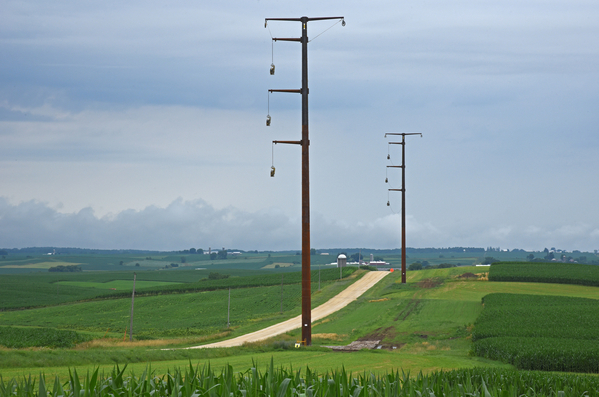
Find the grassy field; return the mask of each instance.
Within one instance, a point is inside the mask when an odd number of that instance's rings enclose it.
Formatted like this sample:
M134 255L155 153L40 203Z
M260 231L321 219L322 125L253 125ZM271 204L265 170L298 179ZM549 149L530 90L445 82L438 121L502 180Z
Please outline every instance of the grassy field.
M0 275L0 310L6 310L46 306L93 299L120 298L127 297L132 289L134 272L126 271L113 272L41 273L22 275ZM269 270L225 269L215 272L207 270L145 271L138 271L136 289L138 295L144 295L193 292L232 288L266 286L297 283L301 282L301 272L284 269L280 272ZM313 270L312 278L315 282L320 278L324 282L339 279L339 274L336 269L328 268L321 271ZM209 279L210 273L217 273L228 278L218 279ZM357 268L344 268L345 277ZM121 288L110 286L109 283L117 283ZM107 288L96 288L106 286L101 284L106 284Z
M229 290L224 288L212 291L203 291L195 293L157 295L136 297L134 307L134 331L136 338L151 339L217 334L227 328L227 318L231 327L226 331L234 335L246 332L284 320L300 313L301 301L301 283L247 288L233 288L230 292L230 313L228 317L229 305ZM124 333L129 324L131 307L131 297L119 299L104 299L23 310L0 312L0 325L15 325L64 329L95 333L100 335L107 334L113 337ZM314 306L320 304L339 292L356 278L351 278L340 281L325 280L321 284L321 291L318 290L318 282L312 285ZM235 286L237 278L214 281L226 286L228 281ZM299 276L290 273L286 275L288 280ZM275 281L280 282L281 278L277 277ZM347 269L347 275L351 269Z
M253 359L266 366L272 356L278 365L300 369L308 363L311 368L327 372L342 366L351 371L371 370L380 373L396 368L427 373L441 369L484 367L512 367L500 362L472 356L471 327L483 309L481 297L493 292L551 295L564 295L599 299L599 288L585 286L503 282L499 283L459 278L464 273L479 273L482 277L489 268L471 267L408 271L408 284L401 285L399 272L392 273L356 301L331 316L313 324L313 347L294 349L290 347L300 336L299 330L288 333L269 341L241 348L200 350L159 350L166 345L161 341L141 341L130 344L108 339L105 344L87 345L80 350L22 351L0 350L0 363L10 363L0 368L0 373L5 379L18 374L37 373L42 366L46 373L68 374L67 366L76 366L82 370L98 365L108 370L114 363L131 363L133 369L140 372L150 362L158 372L186 365L190 359L194 364L210 362L214 368L222 368L228 364L247 370ZM197 298L211 293L148 297L148 304L139 303L139 319L147 318L148 324L139 327L183 330L190 324L202 321L203 314L198 316L201 305ZM0 324L28 322L41 325L53 316L57 318L52 324L57 327L61 318L73 322L87 316L86 312L95 313L100 326L91 324L99 331L105 331L110 313L121 313L119 334L121 339L128 317L130 299L125 299L121 307L107 308L106 313L86 305L114 302L97 302L81 303L80 309L43 314L43 310L63 310L62 307L42 309L26 316L22 313L35 311L0 313ZM359 338L380 339L385 349L344 353L333 352L319 346L344 345ZM273 315L265 320L247 323L234 329L232 336L260 328L283 318ZM182 331L170 345L200 344L204 335L186 336ZM332 283L313 299L324 301L345 286L340 283ZM219 339L226 335L222 326L211 330ZM235 297L232 291L232 301L247 299L246 295ZM168 299L191 299L193 295L195 300L172 302ZM221 324L225 324L227 317L220 315ZM161 324L166 316L170 316L168 324Z

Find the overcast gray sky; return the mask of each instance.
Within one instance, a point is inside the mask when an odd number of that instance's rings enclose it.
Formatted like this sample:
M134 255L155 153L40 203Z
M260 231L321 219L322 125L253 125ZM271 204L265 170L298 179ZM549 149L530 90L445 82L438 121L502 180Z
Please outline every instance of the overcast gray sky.
M272 22L264 29L265 17L344 16L348 25L338 24L316 38L336 21L309 22L309 56L312 247L346 247L399 248L401 195L386 190L401 185L400 170L386 170L388 150L394 165L402 162L399 145L388 146L385 132L423 132L423 137L409 137L406 147L407 243L410 247L485 246L542 250L546 247L585 250L599 249L598 173L599 165L599 2L589 0L551 1L360 1L326 2L236 1L104 2L4 0L0 6L0 247L63 246L173 250L207 246L247 249L299 249L301 245L300 147L280 144L274 148L275 178L269 178L273 140L301 139L301 104L299 94L271 94L268 112L267 89L301 87L301 46L295 42L274 43L275 76L269 76L272 37L300 37L298 22ZM267 112L272 116L272 126L265 126Z

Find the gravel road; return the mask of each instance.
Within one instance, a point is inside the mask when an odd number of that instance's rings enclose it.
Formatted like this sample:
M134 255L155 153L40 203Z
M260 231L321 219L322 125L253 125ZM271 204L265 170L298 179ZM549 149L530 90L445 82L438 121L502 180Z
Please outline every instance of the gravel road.
M340 293L325 303L313 309L311 316L313 322L323 318L343 308L356 299L369 289L384 277L390 273L386 271L370 271L357 281ZM227 340L209 344L191 347L187 349L227 347L239 346L245 343L257 342L301 327L301 314L299 316L263 329L258 331Z

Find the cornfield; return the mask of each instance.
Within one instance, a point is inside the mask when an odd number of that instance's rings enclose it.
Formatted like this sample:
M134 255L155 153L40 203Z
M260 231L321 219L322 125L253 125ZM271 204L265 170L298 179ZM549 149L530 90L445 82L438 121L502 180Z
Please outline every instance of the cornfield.
M478 356L501 361L514 365L520 369L533 370L599 373L599 300L572 297L511 294L490 294L483 298L485 308L475 323L472 335L474 353Z
M177 369L160 377L147 368L139 377L132 374L125 375L126 366L122 369L117 365L108 376L101 375L97 369L83 378L79 377L76 370L70 371L69 379L63 383L57 378L52 382L47 382L44 376L15 379L5 382L0 378L0 397L34 397L91 397L116 396L231 397L373 397L403 396L407 397L466 396L473 397L510 396L595 396L599 391L599 380L595 377L478 368L435 372L427 375L419 374L411 378L408 373L396 371L381 376L366 372L356 375L343 369L336 371L319 374L308 368L304 371L280 368L275 368L271 359L270 367L263 374L254 367L242 372L235 372L230 365L216 374L209 365L194 368L191 363L185 370Z

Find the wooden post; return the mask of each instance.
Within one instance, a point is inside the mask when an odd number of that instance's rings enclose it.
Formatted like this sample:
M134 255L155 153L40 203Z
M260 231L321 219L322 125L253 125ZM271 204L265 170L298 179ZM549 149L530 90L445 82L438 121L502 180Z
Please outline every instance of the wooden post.
M136 277L136 273L134 273L133 287L132 294L132 298L131 311L130 320L129 333L130 341L132 341L133 329L133 319L134 307L135 287Z

